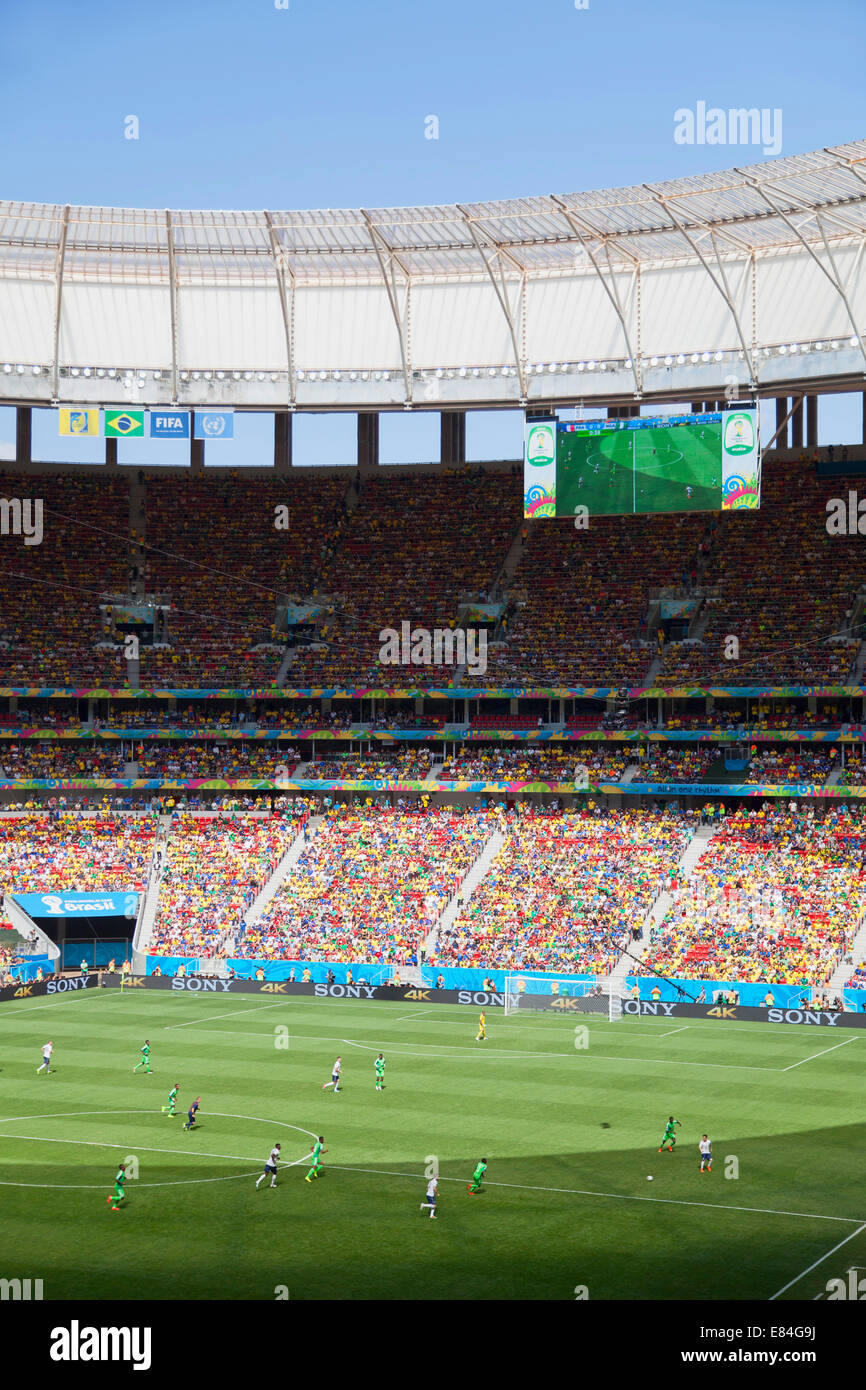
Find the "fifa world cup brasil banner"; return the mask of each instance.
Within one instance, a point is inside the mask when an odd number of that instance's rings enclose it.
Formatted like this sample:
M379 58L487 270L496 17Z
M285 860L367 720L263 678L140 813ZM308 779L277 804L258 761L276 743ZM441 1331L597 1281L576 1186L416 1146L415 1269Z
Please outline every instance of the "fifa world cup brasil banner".
M755 509L760 506L760 456L757 406L733 404L721 411L650 418L592 419L564 422L552 418L527 420L524 462L524 516L528 518L572 518L579 530L594 516L639 515Z
M760 503L760 476L758 414L755 408L735 408L723 414L722 449L722 510L758 509Z
M556 517L556 419L527 422L525 437L524 477L524 516L531 517Z

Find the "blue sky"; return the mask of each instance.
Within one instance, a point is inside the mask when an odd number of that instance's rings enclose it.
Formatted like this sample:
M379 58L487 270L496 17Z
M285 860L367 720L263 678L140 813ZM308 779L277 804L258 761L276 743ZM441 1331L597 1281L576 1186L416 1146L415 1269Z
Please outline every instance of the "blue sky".
M573 0L352 0L290 0L283 10L272 0L150 0L145 4L4 0L0 30L0 198L151 207L305 208L469 201L642 182L761 161L760 148L676 144L673 112L697 105L781 109L783 155L843 142L866 134L866 85L863 76L866 7L861 0L830 0L819 8L796 0L640 3L635 0L591 0L580 10ZM383 453L422 457L439 447L431 417L383 426ZM495 457L514 436L514 422L487 417L473 428L470 450ZM859 437L859 402L824 403L822 435ZM319 461L346 450L345 425L318 420L305 445ZM124 139L124 120L137 116L140 139ZM438 119L439 139L425 139L427 117ZM0 418L0 447L10 432Z

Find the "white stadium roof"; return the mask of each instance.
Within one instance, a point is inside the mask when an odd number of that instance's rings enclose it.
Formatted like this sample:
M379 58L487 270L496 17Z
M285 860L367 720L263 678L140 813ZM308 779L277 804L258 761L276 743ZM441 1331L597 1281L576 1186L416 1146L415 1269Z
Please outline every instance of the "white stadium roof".
M710 400L728 394L863 386L866 367L866 140L713 174L610 190L448 206L296 212L163 211L0 202L0 401L33 405L113 403L281 409L430 409L643 399Z

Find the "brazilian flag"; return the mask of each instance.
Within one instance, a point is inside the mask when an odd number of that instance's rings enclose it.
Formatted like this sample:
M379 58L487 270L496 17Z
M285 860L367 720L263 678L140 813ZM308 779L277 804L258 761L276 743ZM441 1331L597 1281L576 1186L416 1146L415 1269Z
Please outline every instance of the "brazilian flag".
M134 411L121 410L111 411L107 410L105 414L104 431L106 437L144 437L144 410Z

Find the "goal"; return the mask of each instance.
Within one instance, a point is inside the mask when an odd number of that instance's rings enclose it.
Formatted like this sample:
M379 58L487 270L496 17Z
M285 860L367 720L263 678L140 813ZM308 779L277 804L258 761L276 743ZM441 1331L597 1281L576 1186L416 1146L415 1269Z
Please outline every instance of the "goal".
M228 972L228 963L225 958L217 957L204 957L193 963L190 974L226 979Z
M564 980L560 977L535 975L529 976L513 975L506 977L504 992L504 1012L507 1017L523 1010L593 1014L606 1016L611 1022L622 1018L622 994L610 988L608 977L597 977L587 980Z

